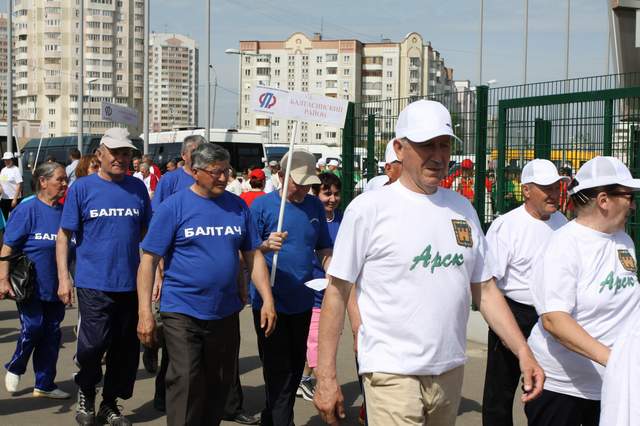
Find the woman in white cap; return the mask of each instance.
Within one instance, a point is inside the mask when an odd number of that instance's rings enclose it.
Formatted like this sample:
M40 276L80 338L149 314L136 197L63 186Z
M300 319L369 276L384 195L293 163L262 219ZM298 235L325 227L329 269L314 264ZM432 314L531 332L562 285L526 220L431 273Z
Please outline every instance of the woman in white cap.
M10 211L14 209L19 204L22 193L22 184L23 180L18 167L14 166L14 155L10 152L5 152L2 158L4 162L4 167L0 172L0 187L2 191L0 201L0 205L4 218L7 219Z
M623 322L637 309L640 300L634 243L624 230L630 210L635 208L634 192L640 190L640 179L633 179L630 172L621 161L613 157L596 157L583 165L576 175L569 189L577 215L576 219L554 232L535 271L531 289L534 303L540 318L529 337L529 345L546 375L543 394L539 398L526 404L525 409L530 426L550 426L597 425L599 420L602 378L609 359L611 348L619 333Z

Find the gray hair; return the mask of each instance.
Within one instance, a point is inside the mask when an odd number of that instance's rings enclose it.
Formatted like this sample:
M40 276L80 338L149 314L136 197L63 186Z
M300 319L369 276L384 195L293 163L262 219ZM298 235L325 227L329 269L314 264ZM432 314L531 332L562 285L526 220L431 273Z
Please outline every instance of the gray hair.
M144 162L141 162L139 166L139 167L142 172L142 169L149 170L150 168L148 164Z
M207 142L205 138L203 136L199 135L192 135L185 137L185 138L183 142L181 150L181 154L183 154L192 147L195 148Z
M40 178L48 179L52 178L55 172L58 168L62 168L64 171L64 167L60 164L56 162L44 162L37 166L37 167L33 173L33 177L35 185L36 192L39 192L41 189Z
M225 149L218 145L210 143L206 143L197 147L192 154L192 168L204 168L210 164L216 162L222 162L230 160L229 152Z

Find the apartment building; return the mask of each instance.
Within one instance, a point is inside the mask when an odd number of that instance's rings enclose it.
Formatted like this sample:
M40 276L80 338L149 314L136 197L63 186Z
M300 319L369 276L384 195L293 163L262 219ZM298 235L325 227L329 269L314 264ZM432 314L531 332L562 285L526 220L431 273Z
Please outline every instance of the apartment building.
M78 131L78 111L80 38L80 17L79 0L13 0L14 4L14 96L15 104L14 113L18 119L37 120L47 124L51 136L68 135ZM84 132L89 133L99 133L114 126L113 122L101 120L101 102L106 101L128 106L139 111L141 116L143 95L144 19L144 2L131 0L85 0L85 8ZM136 132L141 130L141 126L129 130Z
M368 112L383 115L390 112L381 101L412 96L426 96L437 93L447 93L453 91L453 70L446 67L442 56L416 32L409 33L400 43L387 40L377 43L366 43L356 40L325 40L318 33L311 37L297 31L284 41L240 41L240 127L262 131L272 143L287 143L293 124L285 120L271 119L253 112L250 103L252 87L259 84L291 90L303 91L364 104ZM336 145L340 142L340 129L304 123L301 127L300 143ZM392 131L390 121L382 120L378 125L387 126L383 131Z
M198 118L198 46L194 40L184 35L172 33L153 33L150 38L150 51L149 55L150 73L149 77L150 101L150 126L152 131L166 131L176 127L195 126Z

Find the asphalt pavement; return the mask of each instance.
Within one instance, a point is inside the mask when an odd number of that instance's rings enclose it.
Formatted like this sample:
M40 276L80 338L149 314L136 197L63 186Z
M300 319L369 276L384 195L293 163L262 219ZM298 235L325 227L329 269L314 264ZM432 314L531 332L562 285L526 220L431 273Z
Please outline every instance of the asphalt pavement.
M34 377L31 365L22 377L18 392L11 396L4 387L4 369L0 386L0 426L25 425L40 425L51 426L75 424L74 418L76 389L71 377L76 370L72 358L76 346L73 328L77 321L77 308L68 308L62 330L62 346L58 363L57 383L61 389L73 394L73 398L68 400L51 400L32 397ZM240 355L241 380L243 387L245 412L252 414L260 411L264 403L264 390L261 365L257 352L257 346L250 309L245 309L241 314L241 331L242 341ZM457 424L461 426L481 426L481 405L487 347L470 342L468 346L463 391ZM140 361L134 395L130 400L120 402L126 415L134 424L147 425L162 425L166 423L164 414L155 410L152 405L154 386L153 376L145 371ZM347 418L342 425L358 425L358 413L361 402L353 355L351 333L347 331L343 334L338 354L338 377L341 383L347 409ZM3 365L10 360L15 348L20 326L15 304L10 301L0 301L0 360ZM305 425L318 426L323 424L311 402L298 398L295 407L295 421L298 426ZM517 401L514 405L515 426L524 426L526 422L521 402ZM222 422L226 426L236 423Z

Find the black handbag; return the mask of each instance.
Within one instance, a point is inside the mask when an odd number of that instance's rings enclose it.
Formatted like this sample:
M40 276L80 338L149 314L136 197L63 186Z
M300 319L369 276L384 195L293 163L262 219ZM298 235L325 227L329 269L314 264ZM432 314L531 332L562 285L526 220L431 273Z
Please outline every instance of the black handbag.
M28 300L33 295L35 288L35 265L24 253L20 252L4 257L0 257L0 261L9 261L9 280L13 290L15 297L9 297L17 302L23 302Z

